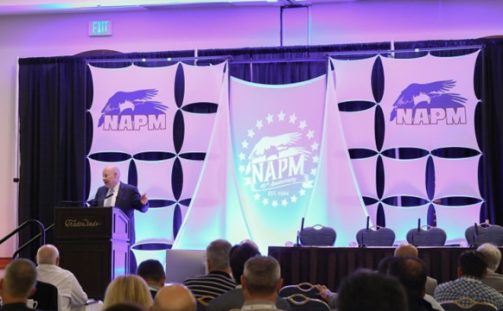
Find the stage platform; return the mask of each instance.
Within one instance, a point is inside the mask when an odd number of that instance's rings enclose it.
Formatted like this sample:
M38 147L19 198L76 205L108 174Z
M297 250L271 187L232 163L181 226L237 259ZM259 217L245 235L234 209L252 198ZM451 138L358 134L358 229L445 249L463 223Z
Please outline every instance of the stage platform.
M377 269L378 262L384 257L393 255L395 247L387 247L350 248L340 247L269 247L268 254L279 261L282 271L282 275L285 285L293 284L297 284L301 282L309 282L313 284L324 284L332 290L336 290L343 279L356 270L360 268ZM471 248L451 247L426 247L424 248L419 248L419 257L425 262L429 275L437 279L439 283L445 282L457 278L457 258L464 251Z

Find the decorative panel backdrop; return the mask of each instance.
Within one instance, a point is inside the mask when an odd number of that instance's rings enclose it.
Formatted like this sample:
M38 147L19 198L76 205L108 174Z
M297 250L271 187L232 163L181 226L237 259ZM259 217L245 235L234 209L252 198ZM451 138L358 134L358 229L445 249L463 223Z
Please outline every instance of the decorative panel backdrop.
M122 172L121 180L137 186L142 193L147 193L150 204L150 210L144 214L135 211L136 225L136 244L132 246L139 263L145 258L164 256L163 251L171 246L189 207L204 164L217 109L226 77L226 63L213 66L199 67L180 63L162 67L139 67L134 65L122 68L100 68L90 65L94 89L93 102L90 111L93 127L93 136L89 159L91 185L90 198L94 196L97 189L101 184L101 172L105 165L116 165Z
M307 225L321 224L334 227L338 234L336 246L354 245L356 231L364 226L368 215L373 223L395 230L398 241L405 240L406 232L415 227L419 218L422 224L436 225L445 229L451 244L462 241L465 228L479 220L483 200L479 186L479 168L482 158L475 130L475 116L479 101L474 92L474 73L479 50L462 56L441 57L428 54L413 58L402 58L397 55L385 54L364 58L328 59L328 74L295 84L271 85L251 83L228 76L227 63L198 67L181 63L162 67L99 68L90 65L94 90L93 101L90 111L93 136L88 161L91 178L91 197L100 185L102 167L115 164L122 170L122 180L136 185L150 197L151 209L145 214L137 213L137 242L133 248L138 259L157 256L152 251L170 248L203 249L212 239L225 238L234 243L250 237L265 251L266 246L294 242L303 216Z
M466 55L447 57L441 57L428 54L414 58L402 58L395 53L396 58L388 54L358 60L330 60L336 72L338 102L342 112L343 126L359 187L367 207L367 211L374 222L395 230L398 241L405 240L406 232L416 226L419 218L422 224L436 225L446 230L449 243L460 243L464 238L464 230L478 220L483 200L479 188L478 174L481 156L475 129L475 113L480 101L475 94L475 67L479 50Z

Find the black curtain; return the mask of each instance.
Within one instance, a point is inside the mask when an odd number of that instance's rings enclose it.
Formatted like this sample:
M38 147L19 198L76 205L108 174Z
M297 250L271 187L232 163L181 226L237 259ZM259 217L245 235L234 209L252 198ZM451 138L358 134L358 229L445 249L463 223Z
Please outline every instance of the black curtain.
M19 87L21 166L19 192L19 222L32 218L39 219L47 226L53 223L53 209L62 201L84 201L88 195L90 182L86 167L86 158L90 145L92 133L85 112L91 106L92 88L86 62L102 67L120 67L129 65L133 62L140 66L162 66L171 64L179 58L188 63L196 63L189 58L194 55L194 51L175 51L169 52L135 53L111 55L82 54L77 57L33 58L20 60ZM480 83L478 87L483 101L477 114L477 134L484 156L481 167L481 193L486 202L483 217L488 217L492 222L503 225L503 195L500 190L503 186L502 142L503 129L500 124L503 117L503 40L495 39L405 42L395 43L395 49L434 48L479 45L483 46L482 61L479 65ZM339 58L365 58L390 49L390 42L381 43L291 47L200 50L197 65L216 64L228 58L231 76L253 82L274 84L293 83L313 78L326 73L328 56ZM27 239L31 232L21 235L21 243ZM25 256L34 254L35 245Z
M377 51L389 50L390 44L386 42L382 43L358 44L314 46L306 46L263 48L229 49L207 50L200 50L197 55L205 57L227 56L229 60L230 72L230 76L251 82L266 84L281 84L294 83L311 79L327 73L327 61L329 56L340 58L365 58L377 54ZM208 63L214 63L211 61L205 61ZM203 63L199 60L198 64Z
M486 203L487 216L492 222L503 225L503 194L501 190L503 189L503 83L503 40L486 40L484 44L483 59L484 64L482 74L483 83L482 96L483 100L482 107L478 124L481 139L480 140L484 156L483 164L481 169L482 173L480 177L482 193Z
M20 130L20 164L19 205L18 219L20 224L28 219L37 219L47 226L53 223L53 208L62 201L85 201L85 152L86 130L85 124L86 106L88 102L87 83L88 76L85 61L69 57L66 58L48 58L25 59L19 61L19 108ZM22 231L20 237L20 245L35 235L38 231L34 228ZM21 254L24 257L32 258L38 245L33 245ZM52 231L48 231L48 241L52 241Z

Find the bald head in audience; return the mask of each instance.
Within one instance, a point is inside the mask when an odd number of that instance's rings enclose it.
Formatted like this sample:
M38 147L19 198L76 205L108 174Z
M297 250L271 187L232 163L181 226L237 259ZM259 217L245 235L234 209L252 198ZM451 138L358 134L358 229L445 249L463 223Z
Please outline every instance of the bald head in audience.
M38 249L36 257L37 263L38 264L40 264L59 265L59 251L54 245L48 244L42 246Z
M477 248L477 251L483 254L488 269L493 272L497 270L500 264L502 255L500 251L497 247L490 243L484 243Z
M414 245L410 244L402 244L395 249L394 256L399 257L418 257L418 250Z
M418 249L414 245L410 244L402 244L395 249L394 256L397 257L419 257ZM431 295L433 295L434 291L438 284L437 280L429 276L427 276L425 288L426 288L426 294Z
M484 255L484 259L487 265L487 269L486 273L482 278L482 282L497 290L498 292L503 293L503 274L498 273L497 271L500 265L502 255L499 249L495 245L488 243L484 243L478 247L477 251Z
M194 297L190 291L187 287L181 284L171 284L161 288L156 294L152 311L196 311L196 301Z

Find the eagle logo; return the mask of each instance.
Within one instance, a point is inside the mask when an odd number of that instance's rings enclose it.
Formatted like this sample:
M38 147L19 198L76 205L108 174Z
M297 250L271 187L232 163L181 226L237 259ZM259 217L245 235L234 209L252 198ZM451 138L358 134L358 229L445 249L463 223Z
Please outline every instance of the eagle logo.
M160 102L152 99L158 94L158 90L154 89L143 89L129 92L123 91L118 91L110 97L101 112L101 115L98 122L98 128L103 125L106 115L156 115L163 114L168 107Z
M296 132L289 133L273 136L263 136L255 145L248 157L249 161L250 161L246 169L246 174L251 173L251 164L291 156L295 156L301 154L307 157L311 153L303 147L297 147L291 146L300 140L303 134Z
M293 206L304 203L313 186L318 170L320 144L316 131L307 125L308 120L297 116L296 112L287 114L282 110L277 113L269 113L265 116L256 120L255 125L247 129L246 133L240 143L240 149L238 154L239 164L237 168L243 180L244 185L250 190L249 194L259 207L272 207L272 208Z
M453 80L442 80L424 84L413 83L407 86L400 94L394 103L393 108L390 114L390 121L393 121L397 115L397 109L412 109L414 110L418 108L452 108L463 107L467 99L456 93L449 92L457 83Z

